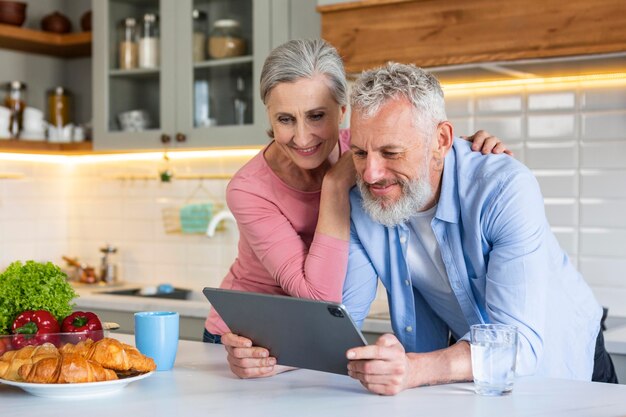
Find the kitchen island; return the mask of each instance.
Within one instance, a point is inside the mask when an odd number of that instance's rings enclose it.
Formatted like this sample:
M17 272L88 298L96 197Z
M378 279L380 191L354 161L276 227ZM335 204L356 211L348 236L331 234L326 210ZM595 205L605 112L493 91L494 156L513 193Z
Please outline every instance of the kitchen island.
M54 399L35 397L17 388L0 384L0 401L4 409L13 417L29 416L108 417L119 415L144 416L210 416L215 415L291 417L296 416L329 416L333 415L368 417L392 416L482 416L526 416L575 417L626 416L626 386L541 378L521 378L516 381L513 393L503 397L484 397L474 394L472 383L461 383L408 390L394 397L384 397L369 393L356 381L346 376L303 370L297 370L266 379L242 380L230 374L222 346L181 340L175 367L172 371L157 372L145 379L131 383L126 388L107 396L94 398ZM132 336L122 334L114 336L128 343L133 343Z

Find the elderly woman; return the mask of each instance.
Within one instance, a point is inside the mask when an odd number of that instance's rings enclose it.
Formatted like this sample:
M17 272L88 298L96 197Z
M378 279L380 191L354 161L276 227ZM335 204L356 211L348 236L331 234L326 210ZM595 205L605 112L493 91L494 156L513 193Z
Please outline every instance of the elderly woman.
M271 142L236 173L227 187L227 204L236 218L240 234L238 256L221 284L222 288L340 302L347 264L350 222L349 189L355 184L355 173L349 148L350 132L338 129L346 113L347 85L343 64L336 50L323 40L293 40L273 50L265 61L260 80L260 93L269 117ZM204 341L225 344L231 354L237 349L252 345L250 340L231 334L215 310L211 310L205 324ZM480 131L471 138L476 149L482 148L483 152L508 153L498 139ZM244 359L246 366L236 360L231 361L231 368L238 376L262 376L276 371L256 367ZM267 355L265 350L256 351L244 349L237 350L236 356Z

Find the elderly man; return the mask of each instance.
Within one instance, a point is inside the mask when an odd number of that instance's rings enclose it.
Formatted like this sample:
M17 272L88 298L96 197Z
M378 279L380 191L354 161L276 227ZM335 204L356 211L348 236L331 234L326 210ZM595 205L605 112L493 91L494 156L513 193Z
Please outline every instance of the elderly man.
M615 382L615 374L600 331L601 308L589 288L559 245L547 222L539 187L531 172L511 157L471 152L469 142L454 139L452 124L447 121L442 90L435 77L414 66L391 63L384 67L363 73L354 86L351 98L352 151L357 174L357 188L351 193L352 227L350 256L343 302L357 322L362 322L375 295L377 279L381 280L387 290L394 335L384 335L374 345L348 350L349 373L373 393L394 394L406 388L472 379L469 336L470 324L499 323L515 325L519 329L518 375L538 375L562 378ZM459 341L449 345L449 336Z

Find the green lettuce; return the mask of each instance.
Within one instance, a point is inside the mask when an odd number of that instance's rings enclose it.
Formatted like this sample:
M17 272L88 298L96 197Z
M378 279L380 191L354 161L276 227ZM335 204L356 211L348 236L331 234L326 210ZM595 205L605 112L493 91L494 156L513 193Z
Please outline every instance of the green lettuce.
M67 275L57 266L50 262L44 263L28 261L23 265L19 260L11 264L0 276L0 334L9 334L11 325L17 315L26 310L47 310L59 320L61 320L71 313L74 305L70 302L78 295L67 281Z

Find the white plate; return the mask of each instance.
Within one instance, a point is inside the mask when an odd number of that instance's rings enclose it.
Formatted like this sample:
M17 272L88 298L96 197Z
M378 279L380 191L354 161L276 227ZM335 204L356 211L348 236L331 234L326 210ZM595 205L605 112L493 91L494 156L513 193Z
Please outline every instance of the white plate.
M60 384L48 384L19 382L0 379L0 382L4 384L17 387L35 396L51 398L67 398L76 399L107 395L114 393L120 390L130 383L143 379L153 374L155 372L150 372L142 375L109 381L82 383Z

